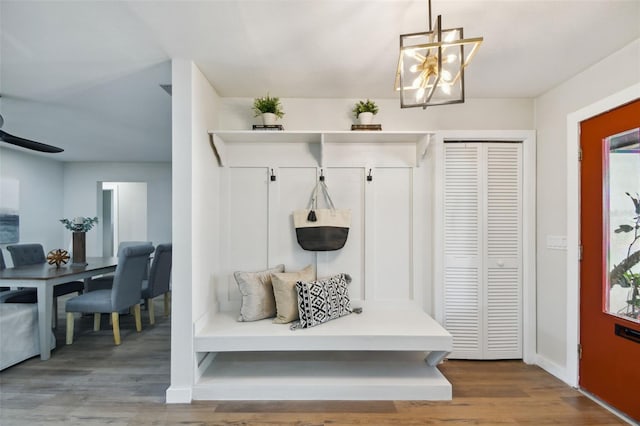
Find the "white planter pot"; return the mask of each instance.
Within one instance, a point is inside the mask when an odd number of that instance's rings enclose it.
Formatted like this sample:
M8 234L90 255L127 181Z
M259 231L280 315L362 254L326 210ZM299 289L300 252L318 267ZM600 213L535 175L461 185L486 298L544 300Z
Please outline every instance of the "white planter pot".
M358 116L359 122L360 124L367 125L372 123L373 117L373 113L369 112L360 112Z
M274 125L276 121L277 117L274 113L263 113L262 116L262 120L264 125Z

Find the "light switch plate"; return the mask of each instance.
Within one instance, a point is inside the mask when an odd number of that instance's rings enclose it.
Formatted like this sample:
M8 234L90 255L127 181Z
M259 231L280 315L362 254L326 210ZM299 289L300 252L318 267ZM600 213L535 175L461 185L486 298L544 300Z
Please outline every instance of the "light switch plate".
M566 236L548 235L547 234L546 241L546 245L548 249L562 250L566 250L567 248L567 241Z

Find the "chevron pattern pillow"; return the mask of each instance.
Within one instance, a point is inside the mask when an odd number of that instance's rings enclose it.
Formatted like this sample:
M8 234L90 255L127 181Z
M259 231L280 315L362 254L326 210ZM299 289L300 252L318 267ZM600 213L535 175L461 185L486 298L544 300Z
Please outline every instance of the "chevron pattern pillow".
M348 285L351 281L351 277L347 274L342 273L325 279L309 282L299 281L295 284L298 295L298 306L299 320L293 323L290 328L295 329L313 327L326 322L352 313L348 292Z

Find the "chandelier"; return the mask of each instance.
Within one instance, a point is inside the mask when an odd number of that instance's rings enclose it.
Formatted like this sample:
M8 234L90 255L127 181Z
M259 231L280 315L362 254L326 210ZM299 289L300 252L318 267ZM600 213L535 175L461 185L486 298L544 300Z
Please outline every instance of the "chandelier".
M395 82L395 89L400 92L401 108L420 107L425 108L432 106L459 103L463 103L465 98L464 79L464 68L469 64L483 40L482 37L463 39L463 28L457 28L443 29L441 24L442 18L438 14L433 28L431 14L431 0L428 0L429 31L420 33L400 34L400 50Z

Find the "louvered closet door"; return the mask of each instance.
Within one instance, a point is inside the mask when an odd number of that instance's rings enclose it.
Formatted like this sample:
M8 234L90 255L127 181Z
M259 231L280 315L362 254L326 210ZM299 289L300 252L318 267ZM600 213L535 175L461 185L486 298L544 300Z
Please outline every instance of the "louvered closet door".
M480 145L446 143L445 148L444 234L445 250L444 287L445 309L444 326L454 337L454 356L465 358L478 357L482 350L481 344L483 336L482 318L480 310L481 256L480 200L481 180L479 164L480 152Z
M444 325L454 337L454 349L451 358L482 359L522 358L522 272L521 268L522 212L521 190L522 184L522 144L510 143L445 143L444 189Z

